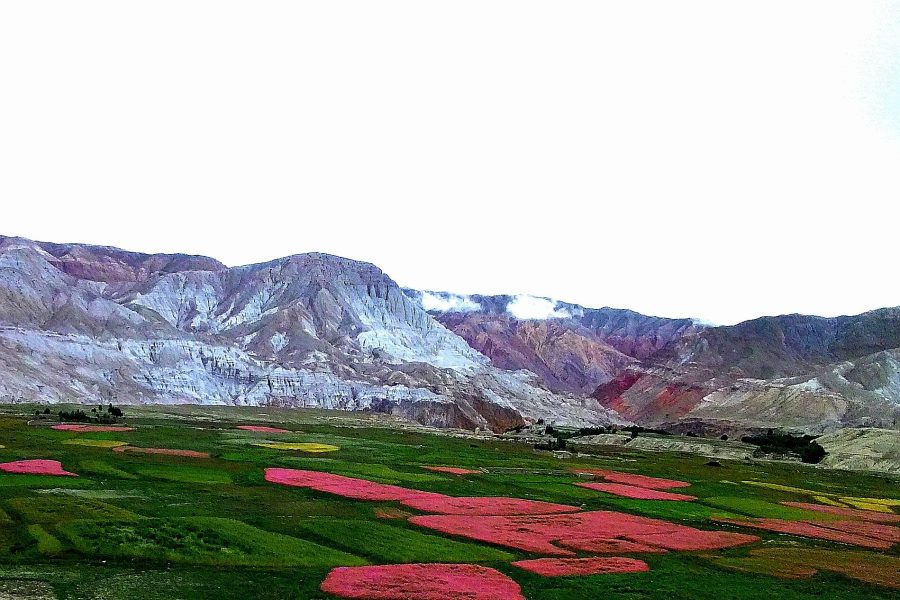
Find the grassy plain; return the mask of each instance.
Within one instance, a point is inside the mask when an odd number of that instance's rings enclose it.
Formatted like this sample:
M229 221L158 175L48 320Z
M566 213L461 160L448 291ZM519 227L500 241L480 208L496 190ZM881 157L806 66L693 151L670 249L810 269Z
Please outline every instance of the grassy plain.
M633 574L547 578L512 567L509 563L536 555L446 536L408 524L403 516L417 512L394 503L355 501L306 489L280 486L264 481L264 468L275 466L323 471L455 496L509 496L638 514L707 529L723 529L712 517L830 518L780 504L786 501L813 502L813 494L835 498L898 498L898 480L888 476L823 469L799 464L723 461L712 467L704 457L673 453L646 453L613 447L593 455L554 455L525 445L486 437L455 437L407 427L388 417L320 411L198 407L124 408L131 432L85 433L50 430L51 419L35 420L32 407L0 406L0 462L52 458L80 477L0 474L0 595L69 600L88 598L328 598L318 587L332 566L410 562L473 562L498 569L519 582L528 600L587 598L638 599L730 599L897 598L897 589L858 580L825 568L807 580L775 576L761 567L780 551L847 551L849 546L760 531L761 543L717 552L644 554L651 571ZM572 468L617 470L688 481L696 502L630 500L572 485L588 479L571 473ZM112 451L113 441L140 447L180 449L209 453L209 459ZM326 444L339 449L322 454L257 444ZM483 471L462 476L425 471L426 465L450 465ZM236 430L240 424L267 425L293 430L279 434ZM896 548L881 552L857 550L877 563L900 558Z

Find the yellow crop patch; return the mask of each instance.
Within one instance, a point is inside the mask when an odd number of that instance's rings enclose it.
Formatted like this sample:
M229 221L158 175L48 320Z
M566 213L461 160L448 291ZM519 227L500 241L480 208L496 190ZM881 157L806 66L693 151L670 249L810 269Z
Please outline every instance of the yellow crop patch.
M765 482L753 481L742 481L742 483L755 486L763 487L774 490L781 491L812 495L815 494L827 494L827 493L784 485ZM832 493L827 495L833 495Z
M826 496L817 495L817 496L812 497L817 501L822 504L837 507L843 508L847 508L847 505L841 502L832 499Z
M886 513L890 513L894 512L886 505L872 502L866 502L858 499L846 498L840 499L845 503L855 508L875 512Z
M102 448L114 448L127 445L128 442L112 440L82 439L73 439L62 441L63 444L95 447Z
M811 495L814 499L823 504L839 507L849 506L854 508L884 513L893 513L891 507L900 506L900 500L896 499L867 498L857 497L841 497L837 494L829 492L816 491L773 483L754 481L741 481L745 484L767 488L780 491L798 493Z
M876 504L886 506L900 506L900 499L867 498L865 497L845 497L840 499L847 502L859 502L871 504Z
M316 453L331 452L339 450L339 446L317 443L301 443L279 442L259 442L252 445L268 448L283 450L295 450Z

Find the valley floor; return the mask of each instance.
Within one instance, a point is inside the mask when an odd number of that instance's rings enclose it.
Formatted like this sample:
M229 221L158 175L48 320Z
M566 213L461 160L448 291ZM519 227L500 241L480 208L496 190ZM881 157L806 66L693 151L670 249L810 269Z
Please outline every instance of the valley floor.
M389 586L368 595L350 595L348 577L367 564L366 578L380 578L379 565L473 564L487 568L514 598L557 600L580 598L643 599L731 599L896 598L900 592L899 481L896 475L817 468L796 464L710 458L685 453L610 446L590 448L592 455L540 453L527 444L453 432L439 434L383 415L321 411L187 406L126 407L121 430L59 429L55 416L35 416L36 406L0 406L0 598L58 599L193 598L335 598L338 591L356 598L415 598L416 590L391 597ZM520 562L564 556L583 569L614 553L600 547L616 546L617 566L630 565L630 572L553 576L546 563ZM590 519L608 532L600 537L572 533ZM465 585L465 577L451 578L439 598L489 597L448 595L453 585ZM51 463L58 460L62 470L78 476L41 474ZM404 584L428 588L427 566L421 578ZM527 511L563 511L534 518Z

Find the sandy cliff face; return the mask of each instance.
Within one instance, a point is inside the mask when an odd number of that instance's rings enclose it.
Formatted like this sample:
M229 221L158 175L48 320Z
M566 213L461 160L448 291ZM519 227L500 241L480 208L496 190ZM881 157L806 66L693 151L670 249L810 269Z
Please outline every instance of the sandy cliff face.
M373 265L322 254L299 255L257 265L229 268L209 258L178 255L145 255L108 248L38 243L18 238L0 238L0 397L7 401L186 402L302 406L391 412L433 425L500 429L538 418L559 422L602 424L622 419L597 403L553 394L533 373L503 371L412 302L391 279Z

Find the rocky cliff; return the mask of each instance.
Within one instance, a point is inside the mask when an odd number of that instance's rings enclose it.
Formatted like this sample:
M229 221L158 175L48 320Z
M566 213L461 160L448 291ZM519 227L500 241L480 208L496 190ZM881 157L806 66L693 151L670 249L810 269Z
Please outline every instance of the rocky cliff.
M535 419L572 424L622 422L622 418L593 399L552 393L533 372L502 370L410 300L395 283L374 265L323 254L298 255L256 265L228 268L210 258L181 255L147 255L103 247L35 242L19 238L0 237L0 398L5 401L184 402L302 406L391 412L431 425L502 429Z

